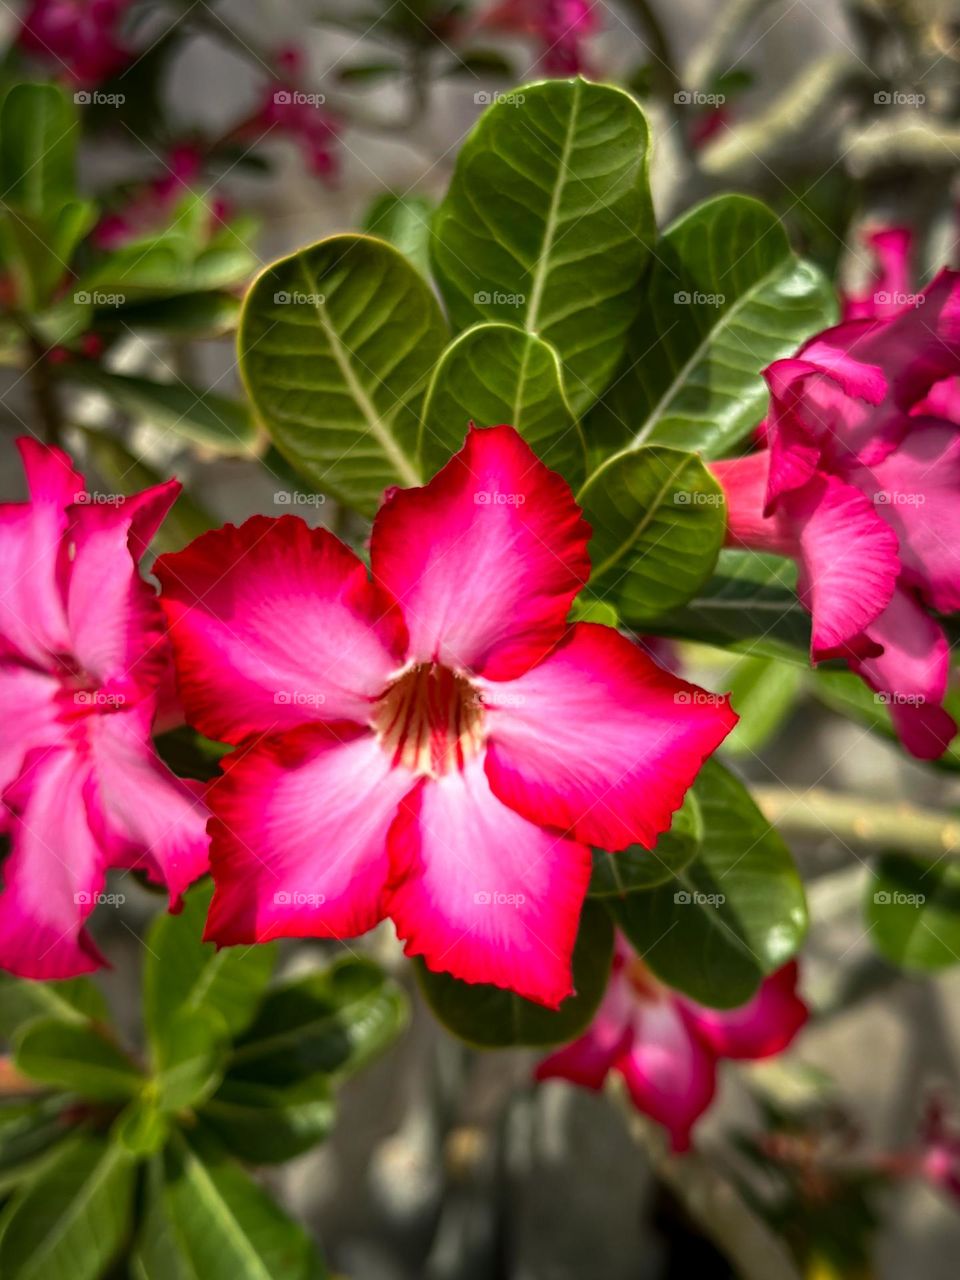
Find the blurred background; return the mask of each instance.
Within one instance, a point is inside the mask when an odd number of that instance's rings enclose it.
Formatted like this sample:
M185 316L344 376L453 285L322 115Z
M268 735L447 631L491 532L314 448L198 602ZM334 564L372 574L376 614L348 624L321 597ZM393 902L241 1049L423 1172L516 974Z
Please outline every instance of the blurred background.
M867 287L874 265L866 234L880 226L910 226L916 285L956 257L960 154L960 6L947 0L641 0L618 4L436 3L431 0L104 2L91 55L78 28L64 34L43 3L1 6L6 78L42 73L73 85L80 118L79 187L102 206L94 236L105 251L165 230L189 191L201 193L215 223L207 233L239 259L223 276L205 333L183 332L108 301L84 336L39 334L27 360L10 351L0 372L3 498L22 497L12 440L25 432L55 434L108 489L137 465L185 479L200 520L217 522L276 512L284 465L230 416L224 432L144 398L109 375L146 378L242 401L231 332L237 296L257 266L334 231L385 227L400 211L413 248L449 179L460 142L489 102L528 78L578 72L619 83L644 102L654 134L652 184L660 226L700 197L728 189L757 193L783 216L796 248L819 263L849 296ZM629 1129L615 1103L556 1082L533 1087L531 1053L477 1053L457 1043L415 1002L411 1029L378 1064L346 1086L333 1139L272 1178L287 1204L316 1228L334 1270L361 1280L631 1280L732 1274L688 1219L655 1143ZM718 1103L698 1129L698 1149L807 1239L831 1241L817 1275L953 1278L960 1244L960 1205L922 1180L880 1175L877 1154L910 1150L930 1094L960 1090L960 955L939 955L930 973L906 976L881 957L861 905L870 880L865 851L801 829L788 835L810 888L812 931L802 959L802 989L816 1015L788 1055L769 1065L726 1069ZM734 765L747 780L803 792L812 786L948 809L960 800L957 775L912 765L893 745L832 710L821 686L800 669L773 684L716 650L682 650L684 670L711 689L743 688L745 725L730 749ZM116 965L106 982L121 1012L134 1019L142 932L157 903L132 883L121 909L102 908L92 929ZM300 513L308 520L358 532L330 501ZM404 975L392 935L368 939L377 958ZM320 947L302 943L283 952L291 971L310 964Z

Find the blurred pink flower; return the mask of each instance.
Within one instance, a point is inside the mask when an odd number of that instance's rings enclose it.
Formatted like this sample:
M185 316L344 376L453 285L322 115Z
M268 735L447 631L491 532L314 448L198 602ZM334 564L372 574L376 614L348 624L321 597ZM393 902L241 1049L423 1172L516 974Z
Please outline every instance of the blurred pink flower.
M199 786L175 777L157 757L150 734L161 693L171 671L162 612L153 589L141 578L136 565L181 487L175 480L130 497L90 494L65 453L22 438L19 442L30 490L30 502L0 505L0 545L7 579L0 599L0 674L4 711L0 753L1 826L10 834L11 851L3 866L4 889L0 893L0 967L31 978L64 978L96 968L102 958L83 927L103 890L107 868L139 868L168 888L173 907L186 887L207 869L206 812L199 798Z
M536 1079L559 1078L599 1091L611 1070L623 1076L635 1106L667 1129L675 1152L689 1149L691 1128L709 1106L715 1093L717 1064L722 1059L758 1059L782 1053L808 1018L807 1008L796 993L797 965L793 961L764 981L756 995L742 1007L719 1011L702 1006L661 983L619 935L609 984L597 1014L584 1036L548 1055L536 1068Z
M314 175L326 181L332 181L337 177L339 168L336 143L341 124L332 113L324 109L322 94L304 91L300 86L303 69L303 59L299 49L284 46L274 56L278 76L267 87L261 105L250 120L241 127L240 134L245 137L266 135L276 133L297 143L308 167Z
M115 250L132 241L161 229L167 224L177 206L190 192L202 172L204 155L202 149L194 143L180 143L172 148L164 162L164 174L134 193L122 207L103 216L93 230L91 238L96 246L106 251ZM215 201L211 210L211 224L221 221L226 211L222 202Z
M737 721L725 698L703 698L609 626L566 623L572 601L589 578L588 528L566 482L542 463L512 427L470 430L463 448L426 486L389 492L373 524L370 579L356 555L329 533L290 516L225 527L156 562L176 657L178 684L189 721L208 735L240 746L209 794L215 891L206 934L220 944L250 943L280 936L355 937L390 916L410 955L423 956L427 966L555 1006L571 993L571 956L591 869L590 844L616 851L636 842L649 848L668 825L699 768Z
M960 365L960 274L944 271L918 298L916 305L886 318L847 321L812 338L793 358L776 362L764 372L772 395L765 427L766 450L711 466L727 497L729 544L792 556L800 566L799 595L812 617L811 659L843 658L888 705L903 746L919 758L938 758L956 733L956 724L941 706L949 680L949 645L935 613L960 610L960 434L952 385Z
M118 30L131 0L31 0L22 18L19 42L22 48L62 70L71 81L79 85L94 86L108 79L122 69L132 55L122 41Z
M479 16L474 25L478 29L485 29L526 36L535 40L540 48L539 58L545 71L552 76L574 75L589 68L583 49L583 41L601 29L594 0L501 0Z

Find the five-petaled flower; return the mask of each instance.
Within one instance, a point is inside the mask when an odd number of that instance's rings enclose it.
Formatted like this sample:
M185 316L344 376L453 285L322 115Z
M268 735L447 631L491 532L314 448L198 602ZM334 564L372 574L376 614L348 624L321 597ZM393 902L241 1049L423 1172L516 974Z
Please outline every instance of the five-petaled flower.
M764 428L766 450L711 466L727 496L729 543L795 557L800 565L799 594L812 616L811 659L843 658L888 705L903 746L920 758L938 758L957 730L942 704L947 690L950 646L935 614L960 610L960 444L956 374L960 373L960 274L944 270L912 305L885 317L849 320L811 339L794 358L777 361L765 371L772 399Z
M561 1078L598 1091L612 1070L623 1077L635 1106L667 1129L675 1152L689 1148L691 1127L711 1104L715 1091L719 1059L760 1059L783 1052L807 1019L807 1008L796 992L797 966L793 961L766 979L752 999L741 1007L721 1011L702 1006L661 983L622 938L618 936L609 984L596 1016L583 1036L546 1057L536 1068L537 1079Z
M0 505L0 546L6 579L0 596L0 689L4 727L0 739L0 823L11 839L0 895L0 967L32 978L62 978L94 969L102 959L83 926L102 892L108 867L139 868L169 889L172 905L207 865L206 813L196 784L176 778L156 756L151 734L158 706L172 674L163 616L154 590L139 576L138 561L181 487L174 480L125 499L97 502L62 451L23 438L19 442L32 500Z
M588 529L565 481L543 465L512 427L471 429L463 449L424 487L390 493L373 523L370 578L358 558L325 529L310 530L298 517L262 518L203 535L185 550L157 561L187 718L206 735L239 745L209 795L215 892L206 935L221 944L250 943L278 936L354 936L391 917L409 955L421 955L431 969L506 988L553 1007L571 993L571 954L591 868L590 844L617 851L634 842L650 847L669 822L705 758L737 720L726 699L702 698L612 628L567 622L572 601L589 578Z

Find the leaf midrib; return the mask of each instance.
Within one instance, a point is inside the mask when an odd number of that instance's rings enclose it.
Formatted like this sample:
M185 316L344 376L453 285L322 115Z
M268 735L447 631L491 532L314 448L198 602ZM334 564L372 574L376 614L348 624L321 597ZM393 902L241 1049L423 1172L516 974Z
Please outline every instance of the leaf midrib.
M539 314L549 266L548 255L553 246L559 214L560 203L566 184L566 174L579 114L582 82L579 78L574 81L573 100L559 162L558 180L554 187L544 229L541 251L535 266L530 302L526 317L526 328L533 333L538 333Z
M100 1187L107 1177L120 1162L123 1157L119 1149L113 1146L107 1146L92 1175L84 1181L77 1194L70 1203L66 1212L59 1218L53 1231L45 1237L42 1243L32 1255L27 1267L22 1274L21 1280L28 1280L31 1275L43 1276L42 1265L38 1272L37 1264L54 1251L76 1218L78 1213L91 1203Z

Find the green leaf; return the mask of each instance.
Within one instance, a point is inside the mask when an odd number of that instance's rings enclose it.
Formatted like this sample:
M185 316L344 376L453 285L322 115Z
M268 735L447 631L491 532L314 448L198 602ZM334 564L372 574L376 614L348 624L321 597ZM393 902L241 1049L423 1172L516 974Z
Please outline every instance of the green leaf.
M248 409L244 404L209 391L202 391L183 382L158 382L145 377L111 372L90 361L75 361L58 367L59 376L66 381L80 382L101 391L122 410L223 454L249 455L256 443L257 431Z
M445 973L433 973L419 960L415 969L421 990L430 1008L447 1029L464 1041L482 1048L552 1045L572 1040L589 1024L603 995L609 973L613 948L613 933L609 917L600 905L588 901L584 908L573 956L573 979L576 994L563 1001L558 1010L554 1011L497 987L463 982Z
M551 343L563 360L567 397L578 414L591 404L611 378L625 350L627 331L643 304L638 284L655 231L647 180L648 128L641 109L629 95L611 86L577 80L529 84L512 94L502 94L480 119L461 148L451 186L436 215L432 248L435 273L457 331L482 321L498 320L517 325Z
M180 1007L163 1025L163 1034L154 1041L154 1075L148 1087L162 1111L175 1112L200 1106L216 1089L222 1078L226 1063L228 1038L226 1023L219 1013L207 1003L201 1008Z
M321 1071L340 1078L350 1075L392 1043L407 1021L407 1002L402 990L371 961L350 955L337 961L328 968L279 985L270 991L257 1016L236 1047L230 1069L231 1079L257 1083L290 1084Z
M731 705L741 718L724 743L724 751L736 755L753 755L760 751L794 708L805 686L806 676L801 667L766 657L744 656L738 660L723 683L731 692Z
M47 220L58 214L73 195L76 144L79 136L77 115L65 92L53 84L25 83L13 86L5 96L0 113L0 190L5 204L34 220Z
M281 453L317 487L370 514L389 485L418 485L422 479L416 460L419 413L429 374L445 343L444 323L436 299L420 273L392 246L367 236L334 236L272 265L260 275L247 296L241 319L239 345L241 367L254 407Z
M147 1211L133 1261L133 1275L142 1280L320 1280L325 1273L309 1237L236 1163L211 1144L198 1138L190 1143L176 1134L163 1155L152 1163L148 1179Z
M724 548L720 553L715 573L686 605L657 619L657 634L697 641L736 651L780 657L807 665L810 639L810 620L795 594L797 571L794 562L779 556Z
M693 787L703 818L704 837L699 855L664 886L607 902L618 923L653 972L666 983L705 1005L723 1008L744 1004L755 992L764 978L782 966L796 952L805 934L807 919L803 886L785 843L762 816L740 781L714 759L706 762Z
M123 1100L136 1094L144 1080L131 1059L94 1025L81 1022L69 1022L50 1018L32 1021L17 1035L15 1063L18 1070L31 1078L84 1097L106 1101Z
M197 292L131 303L118 307L101 308L96 311L94 324L98 331L129 332L152 336L169 336L180 339L215 337L225 334L235 329L239 319L241 303L233 294L222 292Z
M792 354L805 338L835 322L836 304L831 284L817 268L795 257L777 216L759 201L740 195L723 195L709 200L684 214L660 239L631 330L624 364L604 403L587 428L600 459L616 448L662 443L717 458L733 450L761 420L767 403L767 389L760 372L774 360Z
M119 1250L129 1230L135 1165L122 1146L91 1135L82 1135L63 1145L49 1165L13 1198L0 1219L0 1274L7 1280L97 1280Z
M866 916L871 940L883 956L899 967L917 971L934 971L960 963L960 864L949 859L933 863L889 852L877 860L866 894Z
M616 456L595 472L578 497L593 531L590 551L593 568L589 590L602 598L610 597L619 613L637 628L690 600L711 575L725 536L726 518L722 489L697 456L669 448L651 447Z
M4 1196L15 1186L28 1180L51 1156L52 1151L68 1134L62 1114L65 1107L64 1098L55 1096L4 1106L0 1111L0 1197Z
M548 466L564 475L573 486L581 483L585 470L584 439L564 396L559 356L549 344L508 324L479 324L450 343L434 370L424 407L419 449L426 475L437 471L462 444L469 423L484 427L507 423L514 426Z
M661 835L652 851L636 845L614 854L600 850L593 850L594 866L589 888L589 896L595 898L623 897L630 893L647 890L669 881L689 864L699 851L703 836L703 824L699 806L692 790L687 793L683 806L675 814L670 829Z
M33 980L19 979L0 971L0 1035L10 1040L16 1031L34 1019L55 1017L65 1021L108 1020L108 1009L102 993L89 979L79 978L47 983Z
M241 1159L255 1164L284 1162L308 1150L326 1137L333 1125L334 1109L328 1074L318 1072L287 1084L261 1084L227 1078L203 1108L202 1117L229 1150Z
M202 881L186 893L180 915L162 913L156 917L147 936L147 950L144 974L144 1014L149 1038L156 1054L163 1044L178 1016L217 1014L231 1037L239 1036L253 1020L265 992L276 962L276 944L221 948L202 940L203 930L213 891L212 881Z
M154 1154L161 1149L169 1137L171 1126L170 1117L159 1105L155 1096L143 1095L136 1099L120 1114L112 1130L113 1139L134 1157L141 1158Z
M405 194L399 195L388 192L378 197L368 209L362 228L365 232L390 243L409 259L425 278L429 278L430 270L429 247L434 203L425 197Z

